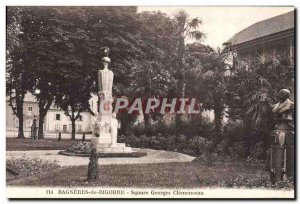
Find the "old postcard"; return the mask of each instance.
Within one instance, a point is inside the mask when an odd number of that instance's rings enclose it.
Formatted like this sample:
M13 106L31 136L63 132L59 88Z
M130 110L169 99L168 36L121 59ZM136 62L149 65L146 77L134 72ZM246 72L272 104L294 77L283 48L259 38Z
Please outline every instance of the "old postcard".
M239 198L244 199L294 199L295 139L294 112L295 88L295 8L291 6L272 7L204 6L182 7L118 6L6 6L6 194L8 198L77 199L217 199Z

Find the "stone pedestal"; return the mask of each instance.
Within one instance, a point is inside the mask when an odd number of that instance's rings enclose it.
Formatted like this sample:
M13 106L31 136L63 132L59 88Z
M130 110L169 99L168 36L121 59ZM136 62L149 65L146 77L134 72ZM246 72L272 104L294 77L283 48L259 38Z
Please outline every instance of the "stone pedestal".
M132 147L127 147L126 148L125 143L117 143L113 146L112 147L110 138L105 137L103 138L94 138L96 137L92 138L92 141L96 148L98 153L129 153L133 152L131 148Z
M290 92L288 89L281 89L278 94L279 102L272 106L272 110L275 116L275 120L276 124L275 129L271 134L270 141L271 145L269 149L268 158L268 162L267 166L269 169L271 182L274 183L281 181L286 181L290 179L294 178L294 145L295 137L294 114L294 103L289 100Z
M114 145L112 145L112 142L110 137L102 137L96 138L98 137L93 137L91 140L93 144L94 144L96 148L98 153L130 153L134 151L130 148L132 147L127 147L126 148L125 143L117 143Z

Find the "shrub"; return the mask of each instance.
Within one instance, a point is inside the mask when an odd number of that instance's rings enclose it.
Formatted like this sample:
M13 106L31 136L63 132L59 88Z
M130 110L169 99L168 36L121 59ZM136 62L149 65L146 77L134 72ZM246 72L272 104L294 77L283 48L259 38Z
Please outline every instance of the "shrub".
M174 151L176 148L176 142L175 144L176 140L175 142L176 138L176 135L168 135L167 137L166 146L166 150Z
M150 144L150 140L149 137L148 137L145 135L141 135L140 138L141 147L144 148L150 147L149 142Z
M120 136L119 134L117 139L119 143L125 143L126 140L125 135L121 134Z
M176 123L167 126L163 121L157 121L156 123L147 125L142 124L134 125L129 125L126 129L126 136L122 135L119 137L119 141L124 141L132 147L137 147L159 149L173 151L177 151L195 155L202 154L207 151L211 148L211 143L208 138L210 137L212 130L213 125L211 122L204 120L193 120L188 122L184 122L178 119L177 118Z
M263 142L259 142L255 144L254 148L250 150L250 157L256 159L262 159L264 154L264 151Z
M132 147L136 147L136 148L140 147L140 142L139 138L138 138L134 135L129 135L129 136L125 138L125 143L130 145Z
M57 161L51 162L53 161L43 160L39 158L27 158L24 156L16 158L13 157L6 160L6 162L7 168L11 169L19 173L19 175L14 177L11 177L7 176L7 180L13 180L21 177L24 178L29 176L46 172L50 172L57 169L61 168Z
M226 124L224 128L224 136L230 141L237 141L241 140L244 134L244 130L243 123L241 120L229 120L229 123Z
M90 153L91 151L91 143L89 142L84 141L82 142L82 141L80 142L71 144L67 149L67 151L71 152L82 153Z
M238 156L244 158L246 158L247 154L246 153L246 149L245 145L243 141L238 141L240 142L234 142L230 148L229 146L229 151L230 155L234 156Z
M197 136L195 137L189 141L188 149L192 150L194 155L201 155L206 152L211 148L212 142L203 137Z
M159 149L163 149L166 150L167 148L167 138L165 137L160 133L158 133L157 140L158 144L159 143L158 147Z
M134 142L133 146L139 148L141 147L141 142L140 138L139 138L135 136L133 142Z
M159 148L160 144L159 146L159 141L158 141L156 136L151 136L150 139L150 148L156 149L160 149Z
M175 143L176 147L176 151L183 152L181 151L185 150L188 145L187 142L188 144L187 137L185 135L181 134L180 135L176 137Z

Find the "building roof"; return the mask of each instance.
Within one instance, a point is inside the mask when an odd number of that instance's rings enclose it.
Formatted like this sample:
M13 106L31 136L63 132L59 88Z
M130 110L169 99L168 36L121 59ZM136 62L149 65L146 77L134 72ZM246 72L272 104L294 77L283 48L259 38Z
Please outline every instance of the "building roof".
M32 93L28 92L25 94L24 101L25 102L33 102L38 103L36 98Z
M243 43L260 38L273 34L292 29L294 29L295 25L294 24L294 11L292 11L287 13L270 18L256 23L250 26L235 34L229 41L232 45L237 45Z
M29 92L27 92L24 97L24 102L32 102L37 103L36 97ZM9 101L9 96L6 96L6 101Z

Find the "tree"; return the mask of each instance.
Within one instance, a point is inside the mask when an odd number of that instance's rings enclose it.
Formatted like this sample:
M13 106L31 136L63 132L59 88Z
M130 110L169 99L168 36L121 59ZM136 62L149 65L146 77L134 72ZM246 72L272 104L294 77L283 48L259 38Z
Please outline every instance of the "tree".
M204 46L200 44L194 43L186 47L188 47L187 51L189 55L186 59L186 61L191 68L187 73L188 82L186 87L189 87L190 92L187 93L193 95L199 95L199 100L202 104L202 108L206 109L210 109L214 110L215 119L214 120L214 124L215 134L213 139L214 145L221 141L223 132L223 116L224 112L226 95L228 83L228 76L226 73L228 69L228 65L226 63L227 54L222 52L219 48L216 52L208 46Z
M200 24L201 26L202 22L199 18L196 18L190 19L188 14L183 10L181 10L174 15L173 21L173 25L175 29L177 44L176 54L177 62L177 74L178 82L181 84L177 87L181 86L182 90L181 95L184 99L186 87L186 81L185 77L187 67L185 63L185 46L186 40L191 39L198 41L202 40L204 37L204 33L199 30L198 31Z
M24 138L23 125L23 106L25 94L33 87L33 83L31 80L27 80L30 78L30 73L28 69L30 65L30 58L26 54L26 49L25 42L26 36L23 31L24 27L23 23L26 18L30 16L30 12L26 9L22 7L7 7L7 46L6 79L6 93L9 99L9 103L15 115L18 117L19 121L18 138Z
M175 89L175 80L173 76L174 54L174 49L176 44L175 37L172 33L173 28L171 19L167 15L160 12L143 12L138 15L139 30L138 31L140 38L140 49L142 50L143 54L134 61L134 65L130 70L129 78L131 82L131 86L127 88L127 95L133 98L137 97L150 98L156 98L170 95L170 91ZM144 120L146 125L148 125L152 116L148 113L144 113Z
M89 105L90 93L85 88L80 85L80 82L85 83L81 78L74 79L71 82L69 78L67 79L69 80L65 85L64 90L65 88L64 94L66 95L56 97L56 99L55 103L63 110L64 110L65 115L69 117L72 125L72 130L71 139L75 139L76 123L75 125L76 120L80 119L81 115L79 114L83 111L86 110Z
M56 84L56 76L59 71L57 67L57 58L55 53L56 49L51 38L54 34L54 29L53 24L51 20L54 16L54 10L48 7L28 7L24 8L29 15L24 16L22 20L23 32L23 37L22 39L25 47L24 51L30 60L27 69L30 74L28 80L32 81L33 83L32 89L29 90L36 98L39 104L39 108L38 139L44 139L43 130L44 119L48 111L54 100L55 95L57 90L55 86ZM38 89L40 93L35 93Z
M56 74L55 79L57 81L55 97L54 101L55 105L64 110L65 115L69 116L72 126L71 139L75 139L76 126L75 122L81 117L80 113L88 109L89 105L88 102L91 96L91 90L94 80L91 73L95 66L88 66L96 60L94 60L95 54L91 48L94 44L90 44L92 39L92 35L86 27L87 19L83 8L79 7L71 8L59 7L54 9L55 17L51 19L54 33L51 37L53 41L56 56L55 57L59 73Z

